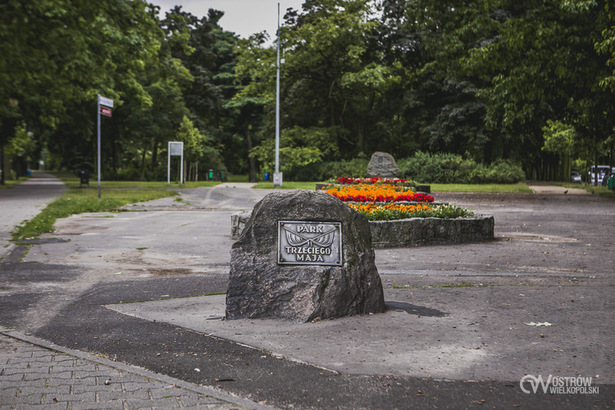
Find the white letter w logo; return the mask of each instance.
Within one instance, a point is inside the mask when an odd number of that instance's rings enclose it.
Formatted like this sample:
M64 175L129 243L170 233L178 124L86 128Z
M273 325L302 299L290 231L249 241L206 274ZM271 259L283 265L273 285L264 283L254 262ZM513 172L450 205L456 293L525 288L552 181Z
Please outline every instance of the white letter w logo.
M524 383L528 381L532 389L533 393L537 392L539 386L542 386L543 393L547 394L547 389L552 379L552 375L549 375L548 380L544 381L541 375L537 377L532 375L526 375L521 378L520 383L520 387L522 392L529 394L531 391L525 388Z

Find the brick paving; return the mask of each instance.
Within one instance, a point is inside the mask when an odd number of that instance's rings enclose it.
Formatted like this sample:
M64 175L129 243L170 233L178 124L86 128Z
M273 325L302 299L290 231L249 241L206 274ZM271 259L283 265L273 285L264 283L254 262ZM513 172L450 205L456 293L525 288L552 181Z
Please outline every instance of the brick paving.
M193 384L120 363L115 362L89 354L52 345L42 340L12 332L0 327L0 409L130 409L179 408L202 409L229 409L260 408L264 407L210 388Z

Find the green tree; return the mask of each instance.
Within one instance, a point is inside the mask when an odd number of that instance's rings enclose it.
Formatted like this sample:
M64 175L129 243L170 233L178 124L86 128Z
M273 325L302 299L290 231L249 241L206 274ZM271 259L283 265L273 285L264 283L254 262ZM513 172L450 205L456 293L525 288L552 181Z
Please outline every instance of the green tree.
M565 159L541 150L544 144L543 130L548 120L574 127L574 135L589 157L598 158L601 145L613 131L613 98L600 85L607 77L607 58L598 54L596 49L609 20L605 13L605 7L597 2L568 2L550 1L540 2L503 0L491 3L490 13L499 17L498 37L493 41L475 47L464 61L465 67L483 75L490 84L477 93L487 106L486 123L491 130L499 130L505 134L505 148L512 157L523 161L525 169L534 177L549 179L567 177Z
M318 0L305 2L301 11L288 9L280 35L283 63L281 69L281 167L289 173L325 160L334 160L342 156L350 157L365 151L373 139L373 123L382 105L385 90L395 84L395 78L387 67L379 63L383 54L372 47L378 22L373 15L375 2L364 0ZM262 110L265 120L261 128L244 127L245 141L257 141L249 144L252 153L250 158L256 159L267 171L271 171L276 87L276 47L264 47L267 38L262 34L240 43L236 69L237 80L241 82L242 88L234 99L235 107L250 107ZM243 116L249 120L254 114Z
M177 134L177 140L184 142L184 159L189 166L183 168L189 177L185 180L198 180L199 164L202 160L209 168L225 171L220 154L212 144L212 139L203 134L196 128L191 120L185 115L180 125Z
M294 127L283 130L280 137L280 171L284 173L287 179L303 178L315 175L314 166L322 163L324 157L334 157L338 149L337 144L331 138L331 128L313 128ZM257 159L265 171L272 174L275 166L275 139L266 139L251 151L251 156ZM307 175L302 172L307 171Z
M475 96L476 92L483 84L483 80L463 69L460 59L478 43L487 41L494 36L494 24L485 11L486 2L482 0L465 1L455 0L442 1L426 0L403 1L399 0L386 0L383 7L380 41L383 49L387 50L385 61L401 79L400 86L391 89L386 96L388 110L392 115L384 118L382 129L392 150L396 148L406 157L418 149L435 152L452 152L469 156L478 161L491 161L501 158L502 154L497 148L497 136L486 130L484 122L485 104Z
M235 122L233 138L238 148L235 152L242 154L236 157L236 162L241 163L245 158L245 167L249 173L249 180L253 182L257 181L257 164L253 150L264 133L263 126L266 108L271 107L275 100L275 82L274 50L264 46L268 38L264 33L258 33L245 40L239 40L236 48L237 58L234 68L235 82L238 91L234 95L231 100L225 103L225 109L229 111Z
M235 155L236 148L233 136L237 131L238 127L234 111L226 108L228 102L238 90L235 84L234 66L236 58L235 49L238 37L233 33L226 31L219 26L219 21L223 16L223 12L209 8L207 16L199 19L189 13L181 11L181 7L176 7L168 13L162 23L167 33L182 33L182 39L187 39L187 43L181 41L171 47L173 56L181 60L183 65L189 70L193 80L183 91L183 97L192 119L199 130L213 138L209 150L216 150L226 148L226 157L230 163L236 164ZM215 155L214 163L207 165L217 169L227 168L221 161L221 155ZM236 171L243 171L241 164L234 167Z
M6 122L13 118L20 118L39 141L41 147L47 145L52 154L61 156L66 166L74 157L94 157L96 95L101 94L114 99L116 110L121 108L125 99L133 99L140 107L152 104L140 78L148 65L158 55L163 34L159 27L155 12L149 4L142 0L111 0L103 3L81 2L74 0L44 0L33 2L10 0L0 4L0 53L3 57L0 63L0 79L4 85L0 93L0 122Z
M382 53L372 45L379 24L374 14L376 2L366 0L312 0L304 3L302 12L288 12L285 17L285 25L281 35L285 61L282 80L285 85L283 94L284 118L284 127L291 126L329 128L337 142L340 153L350 156L366 152L367 141L374 138L372 126L386 89L395 85L395 80L387 67L381 64Z

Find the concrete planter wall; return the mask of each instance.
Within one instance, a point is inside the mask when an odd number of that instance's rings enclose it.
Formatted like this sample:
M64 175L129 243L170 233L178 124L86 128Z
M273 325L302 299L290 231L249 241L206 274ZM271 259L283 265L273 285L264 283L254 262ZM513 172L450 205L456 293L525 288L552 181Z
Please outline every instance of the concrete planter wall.
M405 247L432 244L454 244L486 241L494 239L494 216L482 215L475 215L474 217L449 219L433 218L413 218L401 220L385 221L370 221L373 244L374 248Z
M373 244L374 248L405 247L432 244L452 244L488 241L494 239L494 217L487 215L476 215L469 218L444 219L438 218L414 218L390 221L370 221ZM251 215L251 212L243 211L231 215L231 234L233 239L238 239Z

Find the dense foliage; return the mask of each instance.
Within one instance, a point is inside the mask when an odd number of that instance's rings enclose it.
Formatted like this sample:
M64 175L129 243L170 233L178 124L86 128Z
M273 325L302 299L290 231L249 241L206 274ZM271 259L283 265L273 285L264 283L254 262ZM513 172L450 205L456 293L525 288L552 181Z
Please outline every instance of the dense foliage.
M403 173L417 181L433 183L466 183L470 184L483 183L503 183L508 184L517 183L524 180L525 176L522 168L518 165L499 160L487 165L477 163L472 159L465 159L461 156L456 154L433 154L418 152L412 157L400 160L398 164Z
M523 178L564 179L569 175L571 164L613 163L615 112L615 14L610 0L589 0L306 0L300 10L286 10L280 35L284 63L281 68L281 136L280 163L285 179L314 180L343 176L363 177L370 153L377 150L393 153L408 178L426 182L515 182ZM96 3L73 0L1 1L0 7L0 136L1 182L8 173L8 162L19 174L43 159L49 167L72 169L94 168L96 156L96 95L101 94L114 100L113 118L102 118L102 161L104 178L165 179L168 141L184 141L188 179L202 178L207 169L249 174L252 181L273 170L274 155L276 50L270 33L257 33L245 40L221 28L222 12L212 9L201 19L179 8L161 12L143 0L111 0Z

